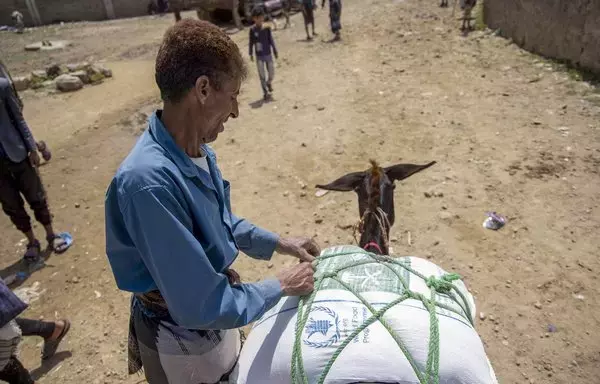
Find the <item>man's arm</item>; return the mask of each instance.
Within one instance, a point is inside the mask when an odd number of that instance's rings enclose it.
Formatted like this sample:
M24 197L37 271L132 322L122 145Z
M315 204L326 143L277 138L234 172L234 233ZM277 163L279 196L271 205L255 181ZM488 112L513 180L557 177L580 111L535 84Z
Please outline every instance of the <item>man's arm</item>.
M15 127L20 133L25 143L26 149L30 152L36 151L36 146L35 141L29 128L23 117L19 103L14 93L8 80L0 78L0 93L6 105L7 111L12 120Z
M226 329L237 328L248 324L257 319L280 299L283 292L279 280L272 279L250 284L230 285L227 276L215 271L201 245L190 230L192 224L188 213L167 188L160 186L146 188L134 193L124 203L122 210L127 230L166 302L170 313L180 326L191 329Z
M256 226L245 219L236 216L232 214L232 222L233 234L240 250L246 254L256 259L264 260L268 260L271 258L275 251L279 242L279 236L271 232Z

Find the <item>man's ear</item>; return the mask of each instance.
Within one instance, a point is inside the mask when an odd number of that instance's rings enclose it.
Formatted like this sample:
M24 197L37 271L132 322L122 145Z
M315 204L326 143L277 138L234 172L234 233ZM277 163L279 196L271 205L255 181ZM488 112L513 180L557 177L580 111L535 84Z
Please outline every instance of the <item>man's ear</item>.
M204 104L206 100L210 94L211 90L211 86L209 78L204 75L197 78L195 85L195 92L197 97L201 104Z

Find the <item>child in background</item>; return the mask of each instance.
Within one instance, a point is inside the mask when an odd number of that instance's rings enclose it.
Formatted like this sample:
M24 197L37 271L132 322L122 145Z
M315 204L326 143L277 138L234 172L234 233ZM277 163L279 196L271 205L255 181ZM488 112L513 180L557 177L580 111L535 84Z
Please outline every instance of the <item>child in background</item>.
M271 94L273 91L272 82L274 78L274 70L273 55L278 59L278 54L270 27L263 26L264 20L264 10L260 7L256 7L252 13L254 24L250 29L249 34L249 54L252 61L254 61L254 52L256 52L256 62L263 92L263 98L266 102L271 99Z
M316 0L298 0L302 6L302 12L304 20L305 28L308 42L315 36L318 34L315 32L315 28L314 11L317 7ZM312 26L312 37L309 33L309 24L313 25Z
M330 24L332 32L334 35L333 41L337 41L341 40L340 30L342 29L341 22L341 15L342 7L341 0L329 0L330 15ZM325 0L322 0L322 9L325 5Z

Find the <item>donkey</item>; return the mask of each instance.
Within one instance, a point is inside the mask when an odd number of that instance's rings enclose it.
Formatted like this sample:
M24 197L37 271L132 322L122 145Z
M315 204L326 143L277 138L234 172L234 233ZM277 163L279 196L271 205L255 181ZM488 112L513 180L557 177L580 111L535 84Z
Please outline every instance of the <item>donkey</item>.
M317 188L334 191L355 191L358 195L359 213L361 218L358 227L360 235L359 247L380 255L389 255L389 232L395 221L394 198L395 181L405 179L414 174L432 166L437 163L434 161L424 165L406 164L399 164L385 168L380 167L376 161L371 160L371 168L365 171L350 173L326 185L316 185Z

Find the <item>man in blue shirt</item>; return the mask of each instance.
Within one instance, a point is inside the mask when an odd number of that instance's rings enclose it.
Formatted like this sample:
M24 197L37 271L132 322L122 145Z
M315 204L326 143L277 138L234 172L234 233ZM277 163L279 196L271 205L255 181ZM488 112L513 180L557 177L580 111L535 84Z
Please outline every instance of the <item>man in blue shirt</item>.
M284 296L306 295L312 291L314 282L312 262L320 250L314 242L305 238L283 239L231 213L229 182L223 179L213 151L207 144L215 140L229 118L237 118L239 113L237 98L246 70L241 54L233 41L215 25L197 20L183 20L168 30L156 58L156 79L164 104L164 110L156 112L150 119L149 126L118 170L107 192L105 205L107 254L119 288L133 293L129 349L129 372L134 373L143 368L150 384L185 384L214 383L225 377L234 366L240 349L240 333L231 330L252 323ZM275 251L297 257L300 263L270 279L254 283L241 283L238 274L229 269L240 251L256 259L268 260Z

